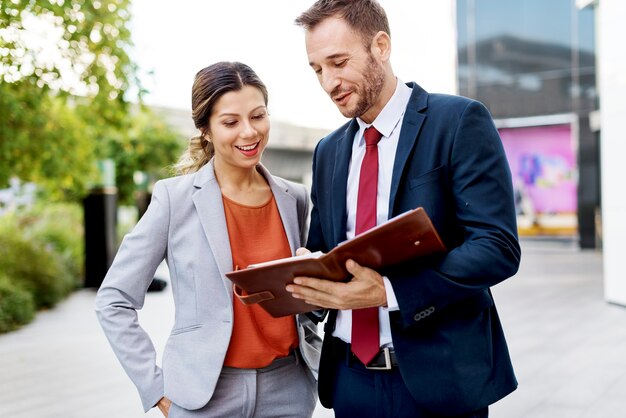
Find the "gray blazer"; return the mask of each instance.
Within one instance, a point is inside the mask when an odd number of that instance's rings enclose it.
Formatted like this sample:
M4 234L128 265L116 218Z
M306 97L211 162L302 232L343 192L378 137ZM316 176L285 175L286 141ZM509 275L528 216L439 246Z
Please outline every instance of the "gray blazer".
M151 204L131 233L126 236L97 294L95 305L99 321L117 357L128 375L138 389L145 411L150 410L163 395L185 409L197 409L207 404L214 391L230 340L233 324L233 297L232 284L224 275L232 269L232 257L221 194L211 161L196 173L159 181L155 184ZM164 350L161 369L156 363L156 353L150 338L138 323L137 310L142 308L147 290L159 265L165 259L169 270L175 309L175 323ZM268 181L276 201L292 251L303 245L306 234L305 222L308 214L308 201L306 189L302 186L271 175L263 166L259 164L258 169ZM321 344L316 325L304 315L299 315L297 319L300 350L307 366L316 378Z

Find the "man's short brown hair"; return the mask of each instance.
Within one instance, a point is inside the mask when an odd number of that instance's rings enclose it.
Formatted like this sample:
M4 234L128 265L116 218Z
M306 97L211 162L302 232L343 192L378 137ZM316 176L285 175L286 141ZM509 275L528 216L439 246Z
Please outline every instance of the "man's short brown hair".
M342 19L353 29L361 35L366 46L368 46L375 34L381 31L390 34L389 24L385 11L376 0L318 0L307 10L300 15L295 21L296 25L302 26L305 30L311 30L321 22L327 18L334 17Z

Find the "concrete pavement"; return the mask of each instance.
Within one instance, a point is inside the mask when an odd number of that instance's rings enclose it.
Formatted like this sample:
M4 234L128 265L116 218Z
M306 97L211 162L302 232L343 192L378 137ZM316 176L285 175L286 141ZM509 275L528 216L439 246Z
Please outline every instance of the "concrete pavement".
M520 271L515 277L497 286L493 290L509 343L520 386L514 393L491 407L491 418L620 418L626 416L626 308L608 304L603 300L602 277L602 254L595 251L579 251L571 241L526 240L522 243L523 259ZM160 417L157 409L144 414L134 387L121 369L97 323L93 309L94 291L81 289L53 310L39 313L33 323L15 332L0 336L0 417L23 418L125 418ZM148 293L145 307L140 314L140 321L153 338L157 351L161 353L174 318L169 285L164 292ZM315 418L332 417L333 413L320 407L316 408Z

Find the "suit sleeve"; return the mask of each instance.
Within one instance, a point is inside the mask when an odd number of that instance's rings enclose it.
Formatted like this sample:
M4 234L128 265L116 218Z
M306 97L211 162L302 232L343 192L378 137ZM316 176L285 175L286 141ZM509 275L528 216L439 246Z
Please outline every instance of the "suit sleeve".
M166 255L169 223L169 203L168 192L162 182L157 182L154 188L152 200L147 210L135 227L125 238L97 294L95 304L98 319L115 354L126 372L137 388L145 411L151 409L164 394L162 371L156 364L156 351L148 335L139 324L137 311L143 307L147 290L154 276L155 271Z
M388 272L400 309L403 326L409 326L428 317L423 323L452 308L457 303L481 292L515 274L518 268L520 259L511 177L508 164L500 138L487 109L480 103L472 101L467 104L458 121L449 153L449 192L452 196L453 207L448 210L445 221L455 225L455 245L447 255L433 264L418 260L400 265Z
M324 238L320 222L317 197L317 184L316 180L317 174L316 172L318 153L321 144L318 144L315 149L313 157L312 170L313 176L313 180L311 188L311 200L312 208L311 212L307 242L306 248L313 252L318 251L326 252L329 250L324 244Z
M313 183L311 189L311 202L312 204L306 248L313 252L318 251L329 251L323 244L324 243L317 205L316 178L316 160L318 153L319 143L314 150L312 170L313 176ZM324 319L329 310L322 309L305 314L316 324L324 320Z
M306 245L306 241L308 233L309 200L308 192L305 186L302 186L301 192L298 197L299 218L300 236L300 245L304 247Z

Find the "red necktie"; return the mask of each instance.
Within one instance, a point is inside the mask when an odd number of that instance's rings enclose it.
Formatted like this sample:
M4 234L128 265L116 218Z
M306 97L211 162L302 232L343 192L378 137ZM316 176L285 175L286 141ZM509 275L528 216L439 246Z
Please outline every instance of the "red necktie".
M371 228L376 226L376 214L378 171L378 150L377 145L383 135L371 126L365 130L364 135L366 146L366 152L361 166L358 193L355 234L357 235ZM375 357L379 350L379 334L378 307L358 309L352 310L352 322L351 345L352 352L366 365Z

